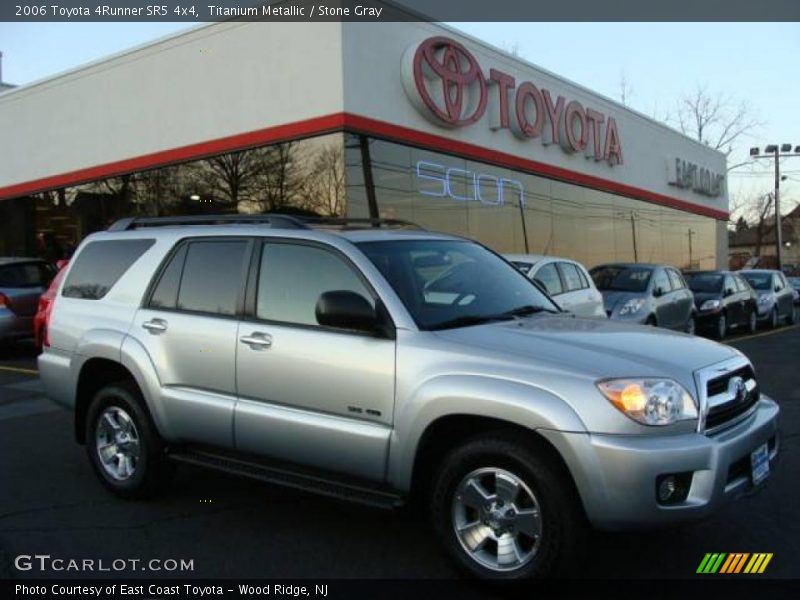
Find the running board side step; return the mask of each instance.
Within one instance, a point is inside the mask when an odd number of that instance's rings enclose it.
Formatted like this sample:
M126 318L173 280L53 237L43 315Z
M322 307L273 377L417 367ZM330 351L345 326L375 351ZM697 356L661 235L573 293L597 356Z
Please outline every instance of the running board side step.
M385 488L359 482L355 483L329 476L323 476L287 468L283 466L279 467L208 451L182 448L169 451L168 457L176 462L209 468L219 471L288 487L387 510L395 509L403 506L404 500L402 496Z

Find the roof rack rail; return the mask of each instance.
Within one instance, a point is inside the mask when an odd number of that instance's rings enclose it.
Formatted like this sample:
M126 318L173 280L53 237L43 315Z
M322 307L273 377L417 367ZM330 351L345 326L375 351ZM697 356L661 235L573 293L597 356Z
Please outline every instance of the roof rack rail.
M107 230L111 232L126 231L149 227L189 225L255 224L266 224L276 228L299 229L308 229L313 227L336 226L343 230L374 228L405 228L423 230L424 228L413 222L399 219L367 218L323 217L300 215L290 215L274 213L242 215L234 214L212 215L200 215L157 217L129 217L117 220Z
M130 217L117 220L107 230L112 232L132 230L147 227L188 225L200 225L243 224L267 224L277 228L300 229L308 229L302 218L287 215L269 214L245 215L228 214L224 215L201 215L158 217Z

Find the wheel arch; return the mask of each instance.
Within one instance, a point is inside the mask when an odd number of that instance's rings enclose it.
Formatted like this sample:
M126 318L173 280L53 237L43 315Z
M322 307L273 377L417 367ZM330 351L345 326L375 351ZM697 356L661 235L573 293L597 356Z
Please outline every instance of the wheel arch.
M125 381L138 385L132 373L119 362L102 357L93 357L85 361L82 365L78 376L76 389L74 419L74 433L76 441L81 444L85 444L86 432L86 418L91 401L100 389L114 382Z
M553 444L538 432L516 423L493 417L470 414L450 414L438 418L427 427L418 442L413 462L409 493L412 504L420 506L427 496L431 488L435 473L448 453L457 447L480 436L512 437L528 445L533 451L551 461L562 473L570 483L576 498L581 498L577 485L567 463Z

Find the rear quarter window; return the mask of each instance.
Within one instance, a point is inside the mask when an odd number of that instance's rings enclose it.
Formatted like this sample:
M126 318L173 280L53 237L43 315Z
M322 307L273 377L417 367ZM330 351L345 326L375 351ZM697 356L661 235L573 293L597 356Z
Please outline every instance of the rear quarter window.
M62 296L73 298L96 300L104 297L130 267L137 260L155 243L155 239L126 239L124 240L107 240L91 242L79 253L63 287Z

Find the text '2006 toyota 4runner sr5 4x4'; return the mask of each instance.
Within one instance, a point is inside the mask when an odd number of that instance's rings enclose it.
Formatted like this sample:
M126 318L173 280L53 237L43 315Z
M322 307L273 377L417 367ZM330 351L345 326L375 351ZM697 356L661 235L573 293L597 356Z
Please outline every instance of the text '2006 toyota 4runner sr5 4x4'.
M103 484L121 497L140 497L158 490L176 462L198 464L370 504L393 506L421 498L445 549L465 570L486 578L518 578L560 573L581 545L587 524L610 530L678 523L708 515L724 502L763 482L778 451L777 404L760 392L751 363L735 349L680 333L598 319L580 319L563 312L527 278L495 253L472 241L379 220L313 220L277 215L126 220L84 240L70 264L54 303L39 369L48 395L75 412L75 433Z

